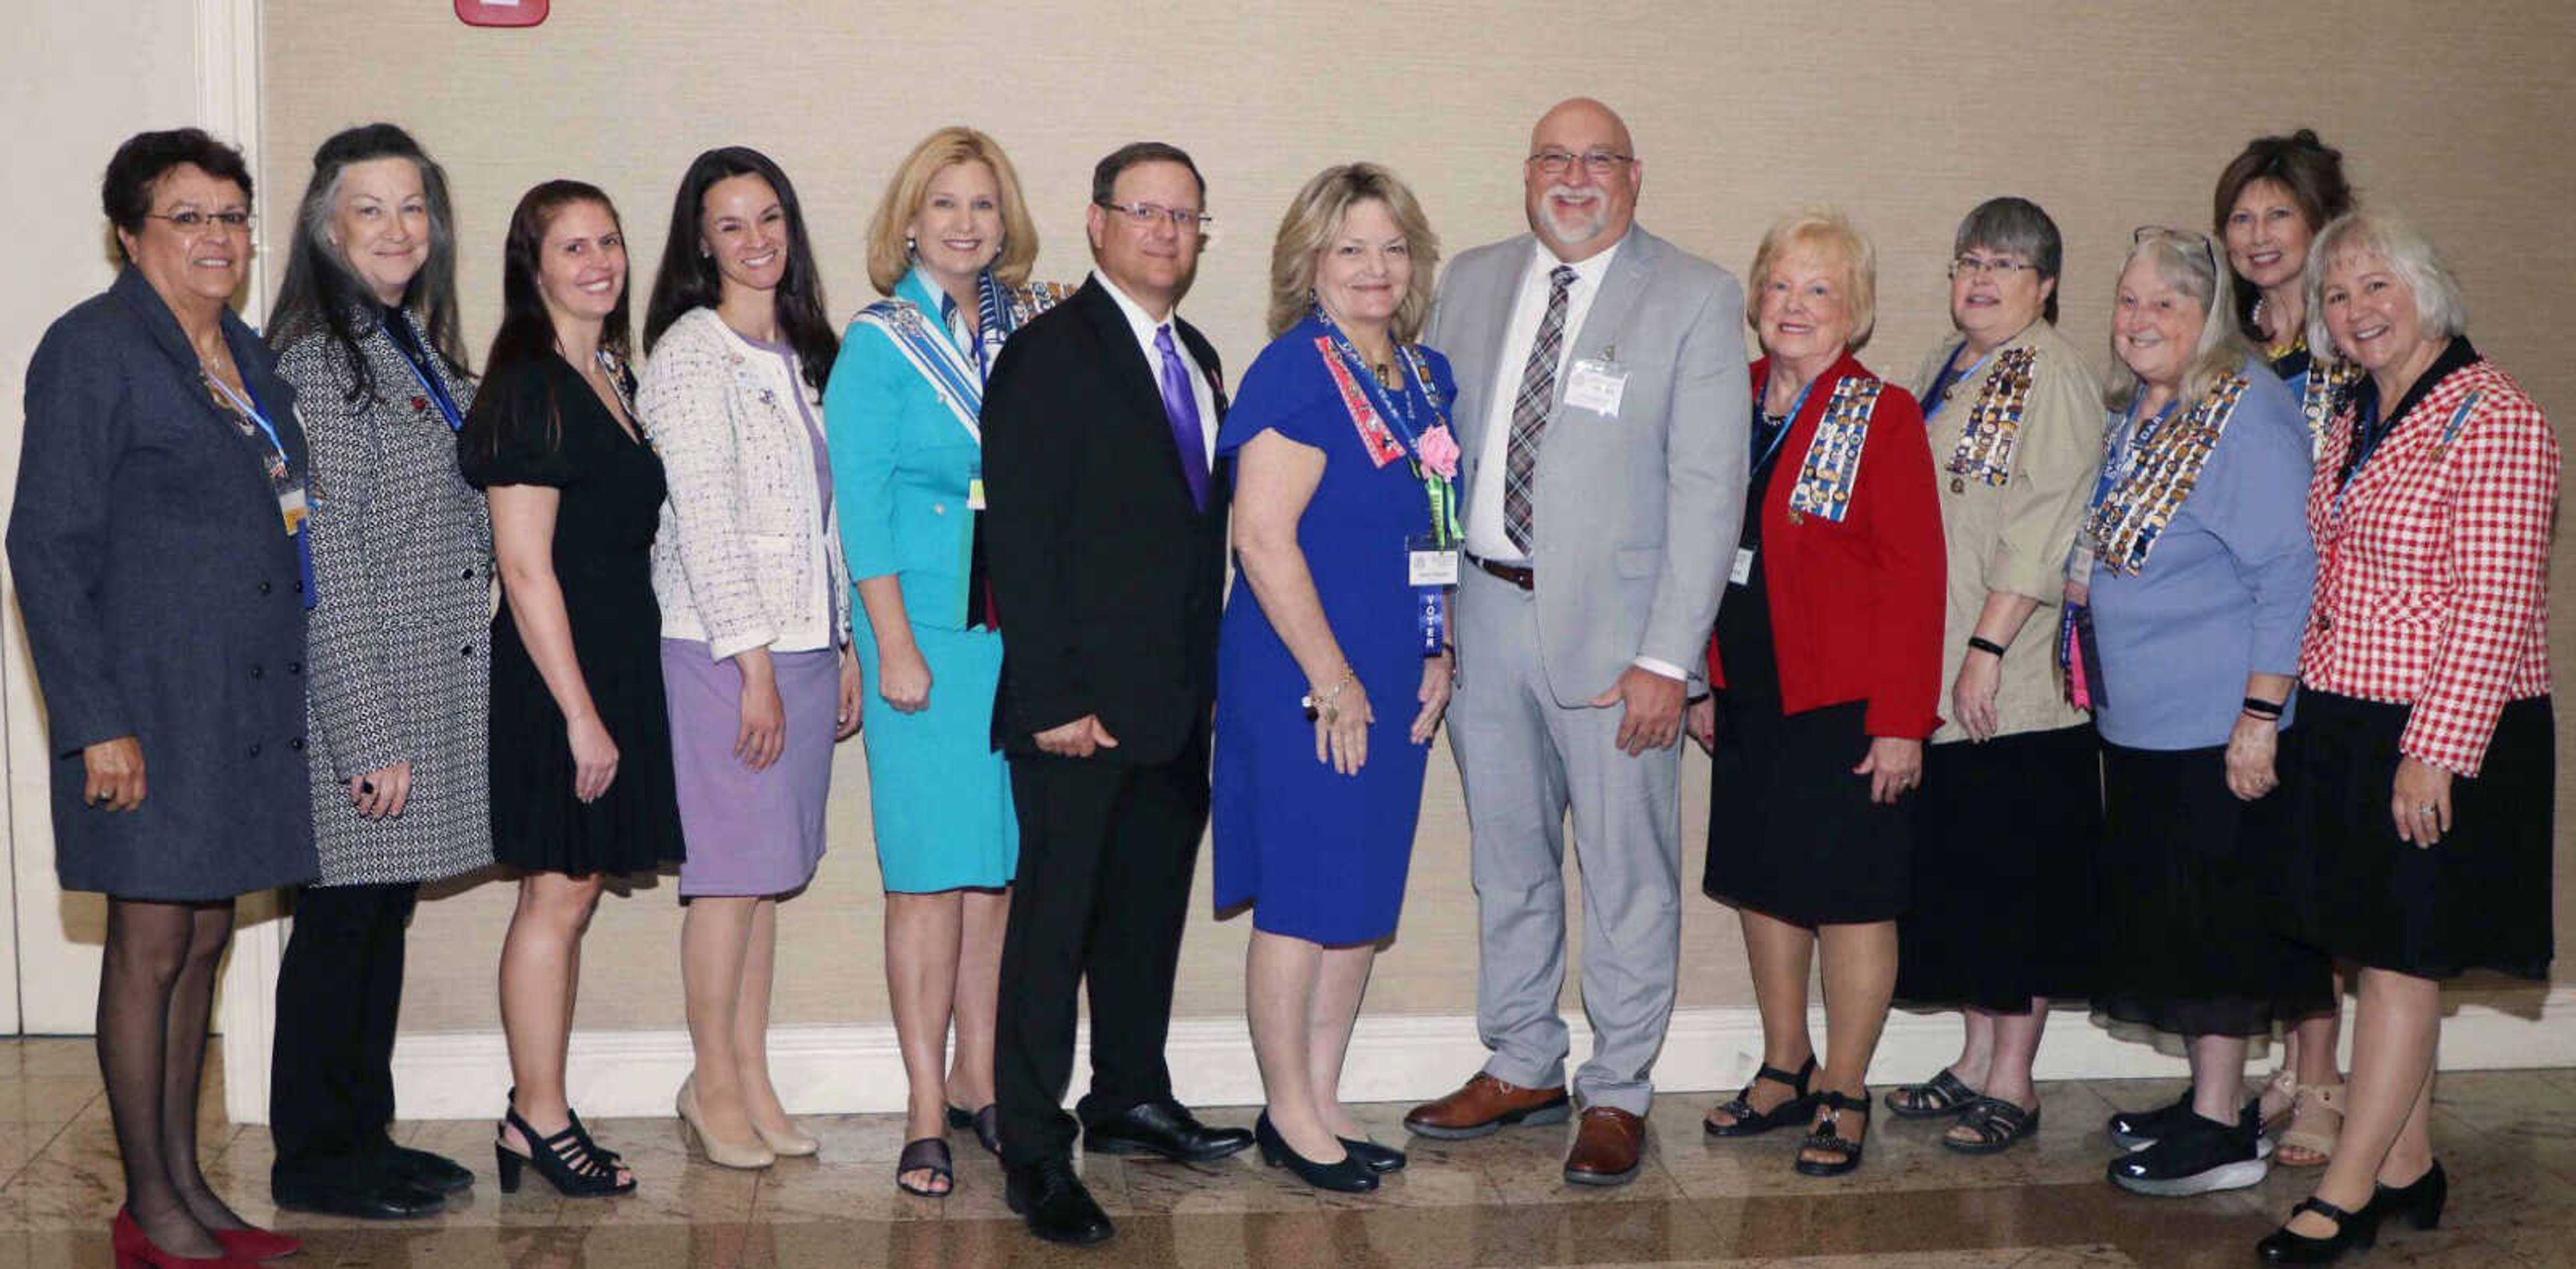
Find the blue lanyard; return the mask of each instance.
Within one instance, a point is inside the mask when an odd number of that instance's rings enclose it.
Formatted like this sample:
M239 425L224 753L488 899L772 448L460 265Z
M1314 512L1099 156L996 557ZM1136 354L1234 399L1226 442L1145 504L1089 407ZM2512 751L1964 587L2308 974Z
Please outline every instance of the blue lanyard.
M1404 391L1399 398L1391 398L1371 367L1335 323L1326 315L1322 321L1337 353L1349 365L1371 403L1396 431L1415 461L1419 465L1419 433L1412 391ZM1433 411L1434 426L1446 425L1442 405L1430 381L1427 369L1412 348L1401 349L1398 359L1406 373L1409 386L1416 386ZM1400 414L1395 402L1401 401Z
M1802 386L1778 429L1763 452L1755 457L1752 470L1758 471L1776 455L1795 425L1816 383L1812 378L1808 383ZM1767 370L1764 380L1754 385L1753 395L1757 411L1761 410L1760 402L1767 400Z
M1927 423L1947 405L1944 393L1951 386L1975 374L1987 358L1982 356L1964 368L1957 367L1958 356L1967 349L1964 341L1946 362L1926 393L1923 412Z
M205 380L234 408L255 424L272 446L281 464L291 469L292 464L278 433L268 418L246 394L232 390L230 386L211 374L201 372Z
M2110 493L2127 474L2138 450L2175 410L2179 403L2179 398L2141 426L2138 416L2142 396L2133 398L2126 410L2118 431L2111 438L2110 452L2102 466L2088 507L2099 508Z
M404 337L388 332L400 356L453 431L461 432L464 422L461 412L448 392L428 370L421 360L416 358ZM402 320L398 315L388 315L387 322Z

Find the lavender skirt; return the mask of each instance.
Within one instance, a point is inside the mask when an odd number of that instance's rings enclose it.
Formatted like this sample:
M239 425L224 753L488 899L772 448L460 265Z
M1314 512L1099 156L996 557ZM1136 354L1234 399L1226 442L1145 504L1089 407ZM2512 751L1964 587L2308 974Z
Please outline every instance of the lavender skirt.
M797 890L811 881L825 848L825 818L838 708L837 655L828 649L771 654L785 716L786 741L779 759L765 771L751 771L732 753L740 722L741 675L732 660L714 661L705 642L664 639L661 648L680 814L687 854L680 871L681 897L766 896Z

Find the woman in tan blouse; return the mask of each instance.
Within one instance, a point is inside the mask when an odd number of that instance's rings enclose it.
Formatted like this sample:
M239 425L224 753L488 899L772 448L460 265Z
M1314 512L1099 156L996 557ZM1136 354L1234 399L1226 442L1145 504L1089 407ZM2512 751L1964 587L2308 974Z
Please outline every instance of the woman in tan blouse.
M2053 645L2069 550L2097 473L2103 423L2100 385L2083 357L2054 327L2063 246L2055 223L2036 204L2008 196L1983 203L1958 228L1951 268L1951 312L1958 334L1928 356L1915 380L1927 420L1946 540L1948 577L1943 659L1950 716L1933 736L1917 801L1910 909L1901 923L1897 1000L1915 1007L1962 1007L1967 1038L1959 1059L1926 1083L1898 1088L1885 1101L1902 1118L1959 1117L1942 1142L1967 1154L2006 1149L2037 1128L2039 1109L2030 1071L2051 996L2082 995L2090 988L2095 837L2099 826L2098 760L2086 714L2065 703L2055 675Z

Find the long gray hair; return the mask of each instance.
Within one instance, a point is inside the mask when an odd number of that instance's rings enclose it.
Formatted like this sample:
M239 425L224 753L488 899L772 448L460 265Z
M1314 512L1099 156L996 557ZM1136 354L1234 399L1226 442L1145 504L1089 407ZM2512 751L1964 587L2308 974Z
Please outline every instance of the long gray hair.
M388 158L405 158L418 167L428 214L429 240L426 261L407 286L400 305L420 318L431 350L460 378L469 374L460 336L455 276L457 254L452 205L444 172L402 128L385 122L346 129L327 139L316 151L312 176L298 206L288 262L268 327L269 344L281 350L312 332L325 332L342 350L351 377L351 405L376 394L376 384L356 340L373 325L359 323L376 309L376 298L331 242L329 231L343 176L353 164Z

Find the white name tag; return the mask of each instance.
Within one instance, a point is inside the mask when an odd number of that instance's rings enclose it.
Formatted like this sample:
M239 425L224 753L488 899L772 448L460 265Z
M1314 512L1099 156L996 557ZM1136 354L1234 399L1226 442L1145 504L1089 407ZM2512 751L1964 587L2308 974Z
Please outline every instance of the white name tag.
M1611 418L1618 417L1628 373L1616 362L1589 358L1576 361L1567 382L1565 400L1568 405Z
M1416 587L1443 587L1456 585L1459 579L1460 553L1455 550L1428 550L1417 549L1408 551L1408 567L1409 585Z
M1739 548L1734 557L1729 579L1731 585L1745 585L1749 584L1756 553L1754 548Z

